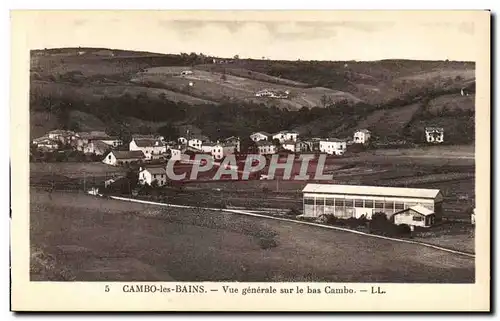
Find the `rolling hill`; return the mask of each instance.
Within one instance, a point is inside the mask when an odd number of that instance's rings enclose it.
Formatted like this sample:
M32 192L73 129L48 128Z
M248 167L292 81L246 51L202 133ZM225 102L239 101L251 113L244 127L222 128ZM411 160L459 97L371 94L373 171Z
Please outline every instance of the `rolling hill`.
M188 123L212 135L245 134L252 130L276 131L287 128L297 129L303 135L351 135L354 128L368 128L378 136L387 138L416 137L421 134L422 126L439 125L452 132L465 128L473 130L474 96L475 83L474 62L387 60L367 62L282 61L240 59L214 63L214 57L191 53L177 55L127 51L101 48L63 48L31 51L31 93L32 137L44 130L72 125L76 127L108 130L111 122L114 127L126 126L131 132L139 128L157 130L168 123L180 128ZM290 92L288 99L256 97L255 93L263 88ZM462 96L462 88L467 88L468 95ZM53 111L54 102L62 106ZM187 69L193 73L181 75Z

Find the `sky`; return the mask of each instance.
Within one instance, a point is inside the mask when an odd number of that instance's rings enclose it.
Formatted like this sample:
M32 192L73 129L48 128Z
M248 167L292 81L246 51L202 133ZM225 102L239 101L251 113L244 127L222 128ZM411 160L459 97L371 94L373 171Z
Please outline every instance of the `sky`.
M453 60L476 61L478 47L473 44L477 41L474 19L478 17L462 12L419 13L383 12L305 12L301 14L296 12L221 12L109 11L62 12L30 12L28 40L31 49L70 47L99 47L167 53L194 52L223 57L232 57L237 54L242 58L262 58L290 60L369 60L392 59Z

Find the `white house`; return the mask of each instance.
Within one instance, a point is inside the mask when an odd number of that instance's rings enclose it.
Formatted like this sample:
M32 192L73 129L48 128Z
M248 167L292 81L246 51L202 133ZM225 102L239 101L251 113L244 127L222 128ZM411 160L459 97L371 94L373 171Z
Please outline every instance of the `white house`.
M181 75L192 75L193 73L193 71L189 70L183 70L185 71L181 71Z
M103 163L114 166L128 164L141 163L145 158L145 154L141 151L112 151L103 159Z
M269 138L273 136L272 135L266 132L262 132L262 131L260 132L256 132L251 134L250 137L254 142L262 141L266 141L271 139Z
M141 168L139 172L139 183L143 185L152 185L153 181L157 182L158 186L163 186L165 185L167 181L167 177L166 170L164 167L152 167L150 168Z
M426 137L426 141L432 143L442 143L444 140L444 130L443 128L433 127L426 127L425 130Z
M171 159L174 160L181 160L182 158L182 153L181 149L177 148L171 148L170 151L171 155Z
M411 207L410 207L396 213L395 213L393 217L395 225L402 225L404 224L409 226L412 228L416 226L423 227L428 227L432 226L435 222L435 215L434 211L428 208L421 205L416 205Z
M320 152L325 153L331 155L342 155L344 154L347 147L347 142L344 140L333 138L327 138L329 139L324 139L320 140L319 144L319 148Z
M275 154L277 151L277 149L275 145L271 142L263 140L264 141L257 141L256 144L260 155L266 155Z
M298 137L298 133L294 131L281 131L272 135L272 140L277 139L282 143L285 141L297 141Z
M471 224L474 225L475 225L476 219L475 217L476 213L476 208L474 208L471 214Z
M186 139L188 138L183 137L179 137L178 139L178 143L181 144L186 145L188 140Z
M42 137L34 139L32 143L37 146L37 148L50 151L57 150L59 147L60 141L55 139L52 139L47 136L42 136Z
M288 150L292 152L296 152L297 150L297 143L295 141L291 140L287 140L282 143L282 147L286 150Z
M236 146L218 142L219 143L203 143L202 147L202 151L209 154L213 156L214 159L218 160L236 152Z
M160 158L166 151L166 147L164 143L157 139L145 138L138 138L140 139L133 138L129 145L129 151L141 151L144 153L146 160L156 159Z
M203 143L206 143L210 141L208 138L208 137L201 135L192 135L194 136L190 136L188 140L187 138L187 146L194 148L198 150L202 150L202 147Z
M369 130L365 129L360 129L355 132L353 136L353 143L364 144L366 144L369 140L371 136L371 132Z
M77 145L77 149L85 152L89 152L96 147L91 146L97 144L100 146L102 145L101 143L107 144L110 148L114 148L119 146L123 144L123 143L119 138L110 136L102 131L92 131L88 132L81 132L77 133L78 139Z

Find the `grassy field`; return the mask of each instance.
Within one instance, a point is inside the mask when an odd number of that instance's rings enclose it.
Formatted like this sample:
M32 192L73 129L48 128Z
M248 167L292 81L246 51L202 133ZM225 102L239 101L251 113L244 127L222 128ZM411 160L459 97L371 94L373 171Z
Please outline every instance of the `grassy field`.
M51 200L47 193L31 188L30 192L31 280L114 281L297 281L461 283L474 282L474 259L419 246L366 237L345 232L270 220L204 210L170 209L90 197L86 195L54 192Z
M361 101L351 94L331 89L318 87L312 88L300 88L283 84L275 84L264 81L267 79L255 80L255 77L242 77L231 74L225 74L225 80L222 80L222 73L216 72L212 72L196 69L192 70L194 74L182 76L173 76L174 73L187 69L178 67L156 67L144 71L137 74L131 81L140 84L154 83L159 84L165 88L173 91L187 93L192 96L214 101L219 101L225 99L232 99L257 102L262 101L271 101L278 106L298 109L304 106L307 107L322 106L321 99L324 95L331 98L333 102L345 99L352 102ZM254 96L256 92L266 88L272 88L283 91L289 90L293 98L276 100L260 99ZM194 83L194 87L188 87L190 82Z

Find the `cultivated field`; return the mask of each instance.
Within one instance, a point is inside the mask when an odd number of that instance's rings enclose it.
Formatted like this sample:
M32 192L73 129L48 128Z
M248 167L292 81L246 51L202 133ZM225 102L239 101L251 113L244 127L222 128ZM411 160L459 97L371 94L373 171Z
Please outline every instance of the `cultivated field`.
M312 88L299 88L292 86L286 86L282 84L275 84L249 78L241 77L230 74L224 74L225 80L222 79L222 73L194 69L192 75L175 76L174 74L188 68L170 67L155 67L139 73L131 81L135 83L144 84L154 84L173 91L187 93L193 96L213 101L232 99L247 101L274 103L276 106L298 109L304 106L307 107L322 106L321 100L324 95L330 98L333 102L345 99L351 102L357 102L360 100L351 94L331 89L318 87ZM291 94L291 99L279 99L259 98L254 96L256 92L267 88L271 88L284 91L289 90ZM188 86L192 82L194 86Z
M308 281L353 282L374 282L465 283L474 282L474 259L416 245L395 242L288 222L281 222L213 211L182 209L170 209L92 197L80 194L54 192L50 199L47 193L32 188L30 192L31 280L114 281Z

